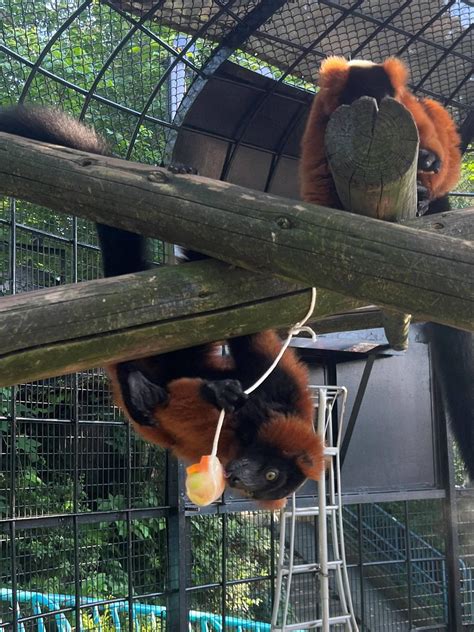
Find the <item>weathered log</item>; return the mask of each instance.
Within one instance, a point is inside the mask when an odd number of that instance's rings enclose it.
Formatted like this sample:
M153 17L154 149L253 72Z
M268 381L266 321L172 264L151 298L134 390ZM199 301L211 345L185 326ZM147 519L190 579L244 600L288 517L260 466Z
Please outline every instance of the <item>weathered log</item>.
M474 240L474 207L465 208L427 216L413 220L407 220L403 221L403 225L414 227L421 230L427 231L441 235L449 236L471 241Z
M385 98L378 109L375 99L363 96L351 105L343 105L334 112L328 123L325 139L326 154L338 195L345 209L354 213L378 219L395 222L416 217L417 201L416 181L419 138L413 117L403 105L391 98Z
M160 353L241 334L251 333L270 327L288 327L302 318L310 305L310 292L297 284L238 269L217 261L208 260L180 266L164 267L142 273L31 292L3 298L0 303L0 386L34 380L118 361ZM332 292L320 290L314 317L321 317L358 306L358 302Z
M434 215L403 221L404 225L411 226L418 229L440 234L472 240L474 239L474 207L450 211ZM378 328L383 326L383 312L375 307L364 307L351 312L329 316L317 321L317 332L322 333L328 333L370 328ZM412 318L413 322L418 322L419 318Z
M402 104L391 98L383 99L379 109L374 98L362 97L352 104L339 107L330 118L325 138L326 153L337 192L345 210L383 220L396 222L416 218L417 194L416 183L419 140L416 125L410 113ZM411 315L391 310L382 310L383 324L388 342L394 349L403 350L408 347L408 337Z
M0 133L0 191L60 211L99 221L196 249L239 266L286 277L308 285L318 285L360 300L413 314L420 318L474 330L473 290L474 246L469 242L334 210L284 199L196 176L174 175L160 169L43 144Z
M149 272L112 279L94 281L2 298L0 305L0 386L42 378L90 367L98 363L118 361L187 346L197 341L204 342L252 331L261 327L286 327L302 317L308 303L308 293L298 285L233 268L225 264L209 261L171 269L162 268ZM320 333L382 327L382 314L375 308L365 308L338 315L334 312L357 308L357 302L325 290L319 290L313 326ZM424 229L459 234L468 230L468 215L474 216L474 208L422 220ZM272 296L275 292L285 293L280 296ZM173 320L172 337L169 322ZM246 308L237 312L240 305Z

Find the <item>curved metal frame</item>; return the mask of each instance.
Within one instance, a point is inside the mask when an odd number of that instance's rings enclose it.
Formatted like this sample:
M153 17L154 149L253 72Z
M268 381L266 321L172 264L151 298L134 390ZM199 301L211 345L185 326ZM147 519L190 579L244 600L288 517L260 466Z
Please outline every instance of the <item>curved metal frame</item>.
M209 80L223 64L239 48L245 49L245 44L251 34L267 41L273 41L300 51L295 60L291 63L241 120L235 138L229 139L232 145L222 169L221 178L226 179L232 166L238 148L246 144L243 139L256 116L268 99L310 53L324 57L324 53L316 50L318 45L350 15L375 25L375 29L353 50L352 56L356 56L381 32L386 29L409 39L395 53L400 55L407 51L412 44L418 41L442 52L441 54L420 79L412 86L414 90L439 99L439 95L424 87L428 79L450 55L471 63L469 56L456 50L459 44L472 30L472 26L465 28L448 47L423 35L434 23L445 15L456 4L456 0L450 0L442 7L414 34L393 24L393 20L411 4L412 0L406 0L384 20L369 14L362 7L362 0L357 0L348 7L343 5L339 0L321 0L320 4L341 13L333 16L333 22L307 46L286 40L273 33L260 32L260 28L286 4L287 0L261 0L245 17L241 17L233 8L237 0L214 0L217 10L210 20L190 37L185 47L178 51L146 27L146 22L156 16L166 0L159 0L137 18L120 8L111 0L105 3L131 25L130 29L115 46L97 73L91 86L85 89L41 67L45 57L62 35L91 4L93 0L84 0L61 25L43 48L34 63L0 43L0 51L31 69L22 89L19 100L24 101L36 76L41 74L77 92L85 97L79 118L83 119L92 100L134 116L136 121L128 146L126 157L130 159L141 127L144 122L155 124L169 130L165 151L166 160L170 162L179 129L189 111ZM140 111L100 95L96 91L101 79L119 54L137 31L141 31L160 45L173 59L154 87ZM167 81L178 64L183 64L197 75L178 108L172 121L153 116L148 113L154 100ZM235 25L217 45L205 64L200 68L187 58L186 54L200 38L204 38L212 25L217 23L225 15L235 20ZM298 121L298 113L278 142L273 156L266 187L268 188L280 161L285 143ZM443 100L445 104L465 109L467 105L454 99L471 78L468 71L455 88Z
M235 140L231 151L223 167L221 175L221 179L225 180L227 177L238 149L251 123L268 99L284 81L315 48L325 37L339 26L348 14L352 12L354 7L360 6L364 0L357 0L351 7L346 9L338 18L313 41L311 45L303 50L301 54L285 71L282 75L263 96L252 111L247 115L240 127L240 132Z
M269 19L278 9L285 4L286 0L262 0L243 20L231 10L235 0L231 0L225 5L216 0L217 4L222 7L221 11L225 12L236 21L236 27L230 31L224 39L216 48L214 52L202 69L202 75L195 79L179 107L174 118L175 130L179 128L187 114L213 74L214 74L239 46L242 46L250 34ZM170 163L177 138L176 131L168 140L165 152L165 160ZM206 31L209 25L209 21L206 26Z
M323 27L308 45L291 41L272 32L266 33L264 25L287 4L292 4L287 0L261 0L243 16L239 15L237 0L214 0L215 13L207 23L190 35L183 49L176 50L145 25L164 6L164 0L154 0L147 12L136 16L118 8L112 0L102 3L119 15L127 24L128 31L115 43L90 86L85 88L43 67L43 63L55 44L80 15L92 5L93 0L79 0L74 10L61 24L33 61L20 54L4 43L0 43L0 51L29 70L20 95L20 102L26 99L36 78L44 76L84 97L80 117L85 117L92 103L96 102L133 117L135 126L129 144L127 157L131 156L141 127L145 122L157 126L168 132L167 152L170 157L179 130L186 116L211 78L237 49L252 53L247 45L250 36L256 37L259 43L273 43L288 47L295 61L283 68L278 80L269 83L268 88L254 87L258 97L239 122L238 133L231 138L225 138L231 147L221 175L227 177L239 147L252 147L272 155L265 188L269 190L285 151L287 142L303 116L304 106L297 107L286 128L270 151L245 140L246 134L266 102L298 68L306 57L322 58L326 55L317 46L350 16L362 19L374 31L353 49L356 54L385 29L407 40L395 53L404 54L415 41L426 45L439 56L414 86L421 94L441 98L425 87L428 80L447 58L455 58L464 64L472 62L470 56L456 49L473 28L464 28L449 46L425 36L429 29L456 5L456 0L450 0L440 9L415 33L393 24L393 19L409 6L412 0L406 0L384 20L369 14L363 9L363 0L352 0L349 7L346 0L320 0L319 5L332 10L329 27ZM155 42L170 56L170 62L150 91L141 111L97 93L101 80L136 32L142 33ZM183 580L187 569L182 554L186 535L184 531L185 509L183 501L178 494L178 472L174 489L172 475L168 476L169 505L180 508L171 515L165 507L94 515L94 521L127 520L129 550L132 548L131 521L137 517L167 517L174 530L176 546L172 550L173 573L169 584L170 626L185 619L185 588ZM151 115L150 109L155 98L180 63L196 76L172 121ZM185 55L200 38L205 39L211 28L223 19L233 20L232 26L226 26L226 35L214 47L206 62L200 67ZM466 73L443 101L467 113L461 127L464 150L474 134L474 113L457 97L471 77ZM56 527L60 524L75 530L76 536L79 528L90 519L87 514L75 513L67 516L32 517L21 523L21 528ZM19 525L14 517L6 524L5 531L12 540L12 595L15 602L19 594L16 576L18 551L15 547L15 535ZM255 508L247 503L230 502L211 510L222 514L224 536L228 513ZM11 205L10 228L12 277L15 281L15 230L22 227L16 221L15 204ZM79 545L76 537L73 554L76 565L74 588L77 596L80 592L80 579L77 567ZM72 244L72 255L75 273L78 254L77 228L74 222ZM12 442L14 447L17 424L14 396L11 405ZM124 598L129 608L133 608L135 597L132 592L133 578L129 566L129 594ZM226 575L226 562L223 536L222 568L222 586L233 584ZM226 615L226 590L222 589L222 615L224 621L231 621ZM127 473L127 507L131 506L131 474ZM77 600L73 608L76 624L80 623L81 604ZM14 608L12 616L13 627L18 625L18 613ZM76 483L74 501L76 511L78 507L78 487ZM71 384L76 399L78 391L77 380ZM159 591L147 594L147 598L165 595ZM278 97L295 100L292 95L281 93ZM78 473L77 454L74 463L74 474ZM127 434L127 446L130 454L130 434ZM73 413L77 433L78 415ZM42 230L29 229L41 236ZM216 583L210 587L219 589L221 584ZM16 479L12 472L12 490ZM61 242L69 239L55 236ZM224 77L220 81L233 81ZM266 577L256 579L271 580Z

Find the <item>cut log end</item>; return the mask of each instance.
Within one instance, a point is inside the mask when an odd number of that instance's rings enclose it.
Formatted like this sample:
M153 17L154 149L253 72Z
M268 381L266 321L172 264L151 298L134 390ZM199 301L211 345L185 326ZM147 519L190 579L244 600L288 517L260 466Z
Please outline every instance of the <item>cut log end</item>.
M393 99L385 97L379 109L374 98L362 97L349 106L345 105L336 110L328 123L325 140L326 152L338 195L345 209L355 213L390 221L398 221L416 217L416 180L418 149L418 132L412 116L405 107Z
M374 98L362 97L349 106L345 105L337 109L329 121L325 139L326 150L329 164L338 195L345 209L351 212L389 221L398 222L416 217L417 203L416 177L419 140L417 129L411 114L403 105L391 98L384 98L379 109ZM384 312L383 322L387 339L391 347L397 350L404 350L408 347L409 315L395 312Z

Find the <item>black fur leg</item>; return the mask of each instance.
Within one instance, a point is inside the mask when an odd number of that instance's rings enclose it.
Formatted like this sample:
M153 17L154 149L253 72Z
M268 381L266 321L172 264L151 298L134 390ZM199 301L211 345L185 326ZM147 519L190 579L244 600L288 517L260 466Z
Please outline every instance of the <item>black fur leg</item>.
M429 190L419 181L417 181L417 217L424 215L428 211L430 203Z
M147 263L146 248L146 239L140 235L117 228L97 223L96 226L102 253L102 257L104 276L107 277L115 276L147 270L151 266Z
M224 408L226 411L231 412L239 408L244 404L248 397L243 391L240 381L236 380L217 380L205 382L202 387L201 392L203 399L220 409Z
M441 166L441 161L437 154L431 151L426 149L420 148L418 156L418 170L428 172L438 173Z
M426 326L430 335L431 351L434 374L441 392L441 404L440 411L446 415L450 422L453 433L466 466L470 480L474 483L474 390L472 386L474 378L474 337L472 333L433 323Z
M141 425L154 425L153 413L156 407L167 402L168 398L168 394L165 388L150 381L141 371L136 369L132 363L123 363L118 366L117 371L118 377L122 392L124 403L134 421Z

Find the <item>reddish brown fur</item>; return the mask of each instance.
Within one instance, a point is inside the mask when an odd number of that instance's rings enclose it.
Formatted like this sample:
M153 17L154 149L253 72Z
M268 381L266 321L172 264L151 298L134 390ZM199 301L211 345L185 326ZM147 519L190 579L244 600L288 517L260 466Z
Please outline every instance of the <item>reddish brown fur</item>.
M435 199L444 195L456 184L460 174L461 154L459 148L460 139L449 113L437 102L431 99L417 99L407 88L408 70L401 60L389 57L382 65L389 76L395 92L394 98L401 102L411 113L417 126L420 138L420 147L433 151L441 160L441 167L438 174L419 172L418 176L422 183L430 192L430 198ZM335 208L341 207L327 163L324 145L325 130L330 116L339 105L338 99L346 83L350 68L349 64L343 57L331 57L322 62L319 81L320 89L313 102L302 143L302 153L300 167L301 193L304 200Z
M137 432L145 439L169 449L177 456L187 461L198 461L202 455L210 453L219 411L202 399L202 379L184 377L189 370L191 375L213 380L224 378L246 380L253 372L245 366L246 353L250 364L255 358L255 371L273 359L282 346L274 332L265 332L250 338L242 337L242 348L238 349L238 340L230 343L236 358L242 350L238 368L222 357L212 353L217 347L197 348L164 356L155 356L108 367L117 404L123 408ZM264 428L263 436L284 450L284 443L278 423L284 424L289 434L288 444L295 459L304 456L304 470L314 478L320 474L319 466L308 467L312 457L318 458L322 443L312 432L312 407L307 385L307 373L291 351L287 349L278 370L262 388L268 387L257 402L258 392L242 414L227 415L219 447L219 454L224 463L243 453L250 442L255 450L266 448L259 440L258 432ZM107 153L106 145L93 131L61 112L20 106L0 111L0 130L24 137L99 154ZM97 224L106 276L137 272L147 268L144 239L126 231ZM168 402L150 411L154 401L162 401L164 388L168 389ZM268 507L275 508L284 504L283 499L263 503ZM250 437L245 444L239 436L239 429ZM304 476L302 471L300 476L293 477L296 486ZM280 493L289 493L289 486L280 489ZM154 417L154 425L148 426L150 416ZM286 467L293 468L296 463L290 461ZM137 423L132 419L132 409L137 417ZM288 417L276 412L285 410ZM277 400L272 408L272 398ZM129 402L129 412L124 400ZM121 391L121 380L125 395ZM262 350L263 355L254 352Z
M315 434L313 424L302 424L300 418L288 417L281 419L277 419L264 425L259 433L259 437L264 442L280 450L282 454L295 458L301 470L307 478L317 480L324 467L323 445L318 441L314 442Z
M126 413L136 432L146 440L171 450L175 456L189 463L197 462L202 455L210 454L219 415L217 408L203 400L200 391L203 381L198 378L181 378L170 382L167 386L169 397L168 403L157 407L155 413L155 426L138 425L128 413L122 398L115 365L111 365L107 369L113 385L116 402ZM308 386L308 373L306 368L298 359L293 350L287 349L280 362L280 367L296 381L299 398L297 405L299 416L275 415L274 419L264 423L258 435L259 439L281 450L285 455L295 457L301 470L308 478L318 479L324 467L322 443L313 430L313 406ZM219 442L218 456L224 465L237 456L239 448L239 439L232 414L227 414ZM267 357L275 358L282 346L276 332L269 330L255 336L253 348ZM229 359L212 353L212 346L208 358L208 364L214 367L229 368ZM267 501L261 505L273 509L281 507L284 501Z

